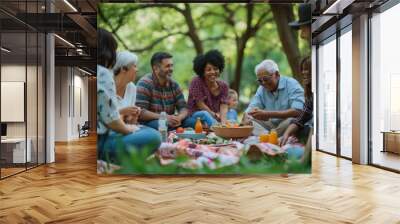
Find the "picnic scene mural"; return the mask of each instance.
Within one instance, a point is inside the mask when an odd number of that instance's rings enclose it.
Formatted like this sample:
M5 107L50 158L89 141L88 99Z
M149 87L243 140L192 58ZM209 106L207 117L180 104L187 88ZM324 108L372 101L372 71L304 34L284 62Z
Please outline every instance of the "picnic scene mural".
M311 51L310 40L311 10L309 4L229 3L101 3L98 10L97 121L98 146L97 169L99 174L246 174L311 173L311 138L313 126L313 107L311 85Z

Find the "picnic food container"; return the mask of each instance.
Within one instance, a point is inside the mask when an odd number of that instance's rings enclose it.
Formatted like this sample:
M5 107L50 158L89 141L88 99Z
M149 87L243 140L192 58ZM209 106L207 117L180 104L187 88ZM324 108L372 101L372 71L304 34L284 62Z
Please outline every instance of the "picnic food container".
M233 127L229 127L213 126L212 129L215 133L217 136L225 138L246 138L251 135L253 130L253 126L245 126Z
M179 137L177 138L184 139L205 139L207 135L204 133L189 133L186 132L182 133L178 133L174 134Z
M184 131L182 132L181 133L177 131L173 132L179 139L205 139L207 136L205 132L196 133L192 128L187 128L182 130Z

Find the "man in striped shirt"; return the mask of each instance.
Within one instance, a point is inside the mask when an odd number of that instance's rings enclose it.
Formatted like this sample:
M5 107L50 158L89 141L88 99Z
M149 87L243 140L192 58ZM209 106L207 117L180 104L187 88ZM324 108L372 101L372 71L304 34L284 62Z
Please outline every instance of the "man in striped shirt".
M143 110L140 116L141 123L152 128L158 129L158 121L161 112L165 111L167 114L168 125L170 129L183 125L184 122L188 114L187 104L179 84L171 78L173 73L173 62L171 54L164 52L158 52L152 55L151 61L152 73L148 74L141 78L137 84L137 94L136 105L140 107Z

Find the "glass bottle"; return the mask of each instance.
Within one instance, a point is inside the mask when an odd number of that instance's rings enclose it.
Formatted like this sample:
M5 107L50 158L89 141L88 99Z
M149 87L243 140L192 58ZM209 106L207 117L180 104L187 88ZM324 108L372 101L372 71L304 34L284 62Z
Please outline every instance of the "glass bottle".
M168 133L167 118L166 112L161 112L158 122L158 129L161 135L161 138L162 142L167 142L168 137Z
M203 129L202 124L200 118L197 118L197 120L195 126L195 133L199 134L203 132Z

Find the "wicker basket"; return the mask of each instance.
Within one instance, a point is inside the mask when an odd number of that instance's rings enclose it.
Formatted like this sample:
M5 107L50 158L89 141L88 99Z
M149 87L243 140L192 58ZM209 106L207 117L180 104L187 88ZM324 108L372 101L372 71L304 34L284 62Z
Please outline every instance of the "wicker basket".
M215 126L211 128L215 133L217 136L225 138L245 138L249 137L252 133L253 129L253 126L244 126L228 128L229 127L219 127Z

